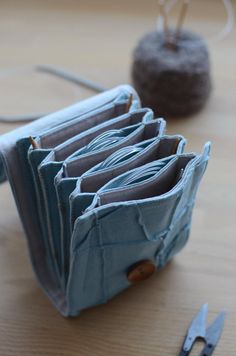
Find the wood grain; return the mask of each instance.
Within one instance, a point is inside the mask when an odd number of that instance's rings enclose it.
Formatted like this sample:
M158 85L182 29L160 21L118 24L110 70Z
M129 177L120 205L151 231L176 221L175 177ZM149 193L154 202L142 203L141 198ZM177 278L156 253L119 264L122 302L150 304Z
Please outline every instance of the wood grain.
M210 44L214 85L214 92L206 108L189 120L168 121L168 133L181 133L189 139L188 149L200 150L204 142L209 139L213 142L212 156L207 173L203 181L198 195L194 216L191 237L187 247L166 268L149 279L119 295L106 305L83 312L79 318L68 320L62 318L52 306L38 286L29 263L27 247L9 186L5 184L0 187L1 212L0 217L0 356L22 356L58 356L141 355L154 356L161 355L170 356L177 355L187 328L194 315L204 302L209 302L211 321L223 307L228 310L227 319L222 338L214 354L218 356L236 356L236 286L235 282L236 270L236 166L235 153L236 131L236 52L235 31L223 41ZM54 0L28 1L9 0L1 3L0 20L0 82L0 114L55 110L90 94L74 86L51 78L37 78L31 72L17 77L2 77L2 71L12 66L28 66L39 63L55 64L79 73L108 87L129 81L129 72L132 50L140 36L154 27L158 10L156 1L98 1ZM212 0L192 2L185 25L209 37L223 26L224 14L220 1ZM9 130L15 125L0 124L0 134ZM173 12L170 20L175 23L177 12ZM193 351L193 355L199 355L199 347Z

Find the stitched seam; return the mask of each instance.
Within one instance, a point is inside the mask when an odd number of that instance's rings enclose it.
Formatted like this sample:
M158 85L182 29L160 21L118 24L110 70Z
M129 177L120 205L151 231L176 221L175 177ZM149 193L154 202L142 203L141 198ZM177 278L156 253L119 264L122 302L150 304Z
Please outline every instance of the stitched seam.
M191 222L187 223L176 233L176 234L172 240L166 246L157 257L159 258L159 262L160 266L164 266L165 262L169 257L171 253L172 250L174 249L178 242L178 240L181 234L189 231L191 227ZM184 247L186 241L183 246L180 248Z
M97 230L98 235L99 247L101 254L101 274L102 278L101 282L102 294L103 294L102 298L103 302L106 302L107 300L106 295L107 295L106 291L105 280L105 251L103 241L102 239L101 226L99 222L99 218L97 213L95 210L95 219Z

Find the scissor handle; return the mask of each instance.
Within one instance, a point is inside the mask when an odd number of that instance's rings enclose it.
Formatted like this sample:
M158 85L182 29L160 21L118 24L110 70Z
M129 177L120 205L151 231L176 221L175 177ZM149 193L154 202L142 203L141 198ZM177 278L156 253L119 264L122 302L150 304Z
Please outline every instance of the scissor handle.
M214 345L210 344L206 344L206 345L202 351L200 355L201 356L211 356L213 354L215 347Z
M187 351L181 350L179 354L179 356L188 356L189 355L189 351Z

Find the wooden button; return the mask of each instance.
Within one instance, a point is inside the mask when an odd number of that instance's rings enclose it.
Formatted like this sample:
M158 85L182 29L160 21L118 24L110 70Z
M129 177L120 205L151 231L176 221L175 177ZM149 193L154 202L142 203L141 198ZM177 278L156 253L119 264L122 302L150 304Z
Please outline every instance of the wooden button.
M127 275L128 280L133 283L138 282L144 280L148 278L156 271L156 267L152 261L146 261L141 261L135 264L129 268Z

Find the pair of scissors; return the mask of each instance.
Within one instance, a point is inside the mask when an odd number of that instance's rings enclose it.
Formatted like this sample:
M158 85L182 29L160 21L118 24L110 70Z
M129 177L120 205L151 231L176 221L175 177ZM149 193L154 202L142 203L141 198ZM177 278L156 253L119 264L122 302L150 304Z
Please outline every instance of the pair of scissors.
M205 341L205 345L200 355L201 356L208 356L212 355L222 333L224 324L225 316L225 311L220 312L216 318L208 328L206 327L206 323L208 312L208 304L204 304L196 316L193 320L189 328L181 350L178 356L185 356L189 355L194 344L197 339L201 339L201 340Z

